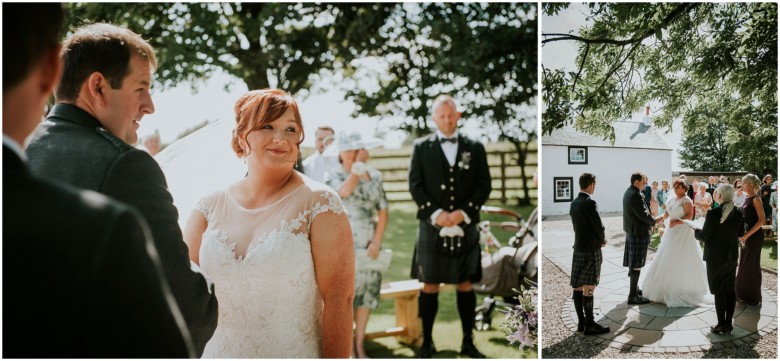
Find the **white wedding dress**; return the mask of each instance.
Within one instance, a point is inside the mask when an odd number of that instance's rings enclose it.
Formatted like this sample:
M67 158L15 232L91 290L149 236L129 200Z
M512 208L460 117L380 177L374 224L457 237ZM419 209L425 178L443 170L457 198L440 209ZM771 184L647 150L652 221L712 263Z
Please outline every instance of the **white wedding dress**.
M693 204L688 196L678 200L672 193L666 203L668 213L670 217L665 220L665 231L661 239L660 245L645 275L642 288L643 296L655 302L663 303L670 307L695 307L703 303L712 303L712 297L704 297L708 292L708 285L705 266L701 247L695 238L693 229L683 223L674 227L669 227L669 220L684 217L685 213L683 206L685 202Z
M316 280L309 235L311 223L317 215L326 212L340 213L344 211L341 200L333 190L304 176L305 183L272 204L257 209L245 209L226 190L216 192L202 199L194 208L206 217L209 225L203 235L199 256L202 273L214 283L219 306L218 327L205 348L203 358L319 358L321 353L321 320L323 304Z

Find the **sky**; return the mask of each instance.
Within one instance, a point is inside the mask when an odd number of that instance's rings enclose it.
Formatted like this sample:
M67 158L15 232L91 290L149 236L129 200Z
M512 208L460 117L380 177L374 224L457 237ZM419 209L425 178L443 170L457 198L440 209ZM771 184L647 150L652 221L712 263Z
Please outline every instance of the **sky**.
M570 7L553 17L542 15L542 33L568 33L577 34L580 27L587 25L586 15L589 9L582 3L572 3ZM570 71L576 71L577 67L575 61L577 50L577 43L573 41L558 41L545 44L542 48L542 64L548 69L566 69ZM682 141L682 127L681 120L677 119L674 123L672 134L657 130L672 149L678 149ZM672 150L672 171L683 170L677 152ZM639 111L629 121L641 121L644 117L644 111ZM649 102L652 117L652 110L661 108L661 104L657 102Z

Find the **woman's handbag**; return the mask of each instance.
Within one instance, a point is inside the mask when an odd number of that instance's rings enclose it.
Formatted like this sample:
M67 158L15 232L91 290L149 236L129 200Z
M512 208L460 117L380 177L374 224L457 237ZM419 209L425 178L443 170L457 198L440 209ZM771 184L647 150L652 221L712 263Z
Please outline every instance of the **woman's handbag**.
M367 249L357 249L355 251L356 261L355 259L356 270L361 271L377 271L384 273L388 270L392 257L392 250L388 249L384 249L380 250L377 259L372 259L368 254Z

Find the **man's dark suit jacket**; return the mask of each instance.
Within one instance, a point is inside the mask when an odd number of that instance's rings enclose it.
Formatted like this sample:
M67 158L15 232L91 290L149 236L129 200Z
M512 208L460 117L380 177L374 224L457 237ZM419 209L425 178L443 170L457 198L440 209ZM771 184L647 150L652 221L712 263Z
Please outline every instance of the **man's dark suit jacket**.
M585 192L580 192L577 198L573 200L570 206L570 213L575 234L575 240L573 248L577 251L591 251L598 250L605 242L605 229L599 216L596 202Z
M703 261L718 263L726 261L733 261L738 259L738 237L744 234L744 223L743 216L738 208L734 208L725 221L721 225L720 220L723 214L723 208L720 206L709 211L706 216L702 230L695 230L695 237L705 243L703 254Z
M168 189L164 175L158 163L147 153L132 147L103 128L97 119L74 105L60 103L55 106L46 120L36 131L27 149L33 174L48 179L99 192L135 207L139 210L149 225L167 277L176 300L189 329L198 355L202 354L204 348L217 326L217 300L209 290L205 278L191 269L188 253L178 222L178 213Z
M455 209L461 209L471 218L471 225L476 225L480 220L479 214L481 207L487 200L492 189L485 148L482 144L459 135L458 140L458 148L454 168L456 170L454 179L455 185L454 201L445 199L444 178L451 178L450 167L442 150L436 132L415 142L409 173L410 191L415 202L418 206L417 219L428 221L433 213L439 208L449 211L444 205L452 202ZM457 169L464 152L470 152L469 169Z
M627 235L648 236L650 228L655 222L650 213L639 190L633 186L629 186L629 188L625 191L623 199L623 228Z
M176 305L173 301L146 224L133 210L98 193L63 187L33 178L18 155L4 145L3 157L3 358L32 358L132 358L195 357L195 352Z

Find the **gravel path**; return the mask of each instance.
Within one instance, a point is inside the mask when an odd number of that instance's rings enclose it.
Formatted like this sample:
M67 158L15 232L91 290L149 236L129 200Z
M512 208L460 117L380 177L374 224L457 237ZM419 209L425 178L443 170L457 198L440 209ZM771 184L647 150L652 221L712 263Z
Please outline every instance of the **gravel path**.
M673 353L654 353L628 352L602 344L585 341L582 334L573 333L561 321L560 311L567 300L571 298L571 289L568 276L543 255L542 260L542 317L541 354L542 358L605 358L616 359L625 358L648 359L652 358L663 359L722 358L763 358L776 359L778 348L777 329L756 341L749 342L739 346L701 352ZM622 217L620 213L606 213L601 215L606 230L606 238L612 247L624 242L624 234L622 230ZM568 215L545 217L542 223L542 232L570 228L571 221ZM778 284L777 274L763 271L762 285L777 293ZM648 261L655 255L654 250L648 250ZM597 314L596 318L602 316Z

